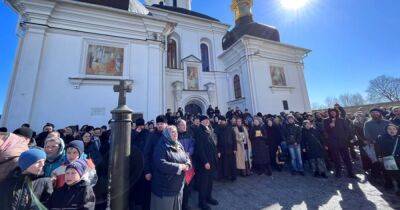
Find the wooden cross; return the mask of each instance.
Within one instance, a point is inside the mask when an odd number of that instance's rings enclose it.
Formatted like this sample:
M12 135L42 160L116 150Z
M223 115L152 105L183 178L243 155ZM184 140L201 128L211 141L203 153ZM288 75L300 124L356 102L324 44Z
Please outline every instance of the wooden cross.
M119 93L118 106L121 106L126 105L126 93L130 93L132 90L132 84L127 82L126 80L120 80L120 84L113 87L114 91Z

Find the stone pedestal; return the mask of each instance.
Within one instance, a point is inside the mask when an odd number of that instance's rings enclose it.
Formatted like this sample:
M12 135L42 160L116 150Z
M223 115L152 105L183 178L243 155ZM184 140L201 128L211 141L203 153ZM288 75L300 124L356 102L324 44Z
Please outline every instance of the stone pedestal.
M110 158L109 176L110 198L110 208L113 210L124 210L129 209L129 191L130 185L129 181L131 146L131 131L132 115L133 111L126 106L126 92L130 92L132 90L132 86L126 83L126 81L121 81L120 85L114 86L114 91L119 93L119 98L118 107L111 111L112 117L112 121L111 126L112 134Z

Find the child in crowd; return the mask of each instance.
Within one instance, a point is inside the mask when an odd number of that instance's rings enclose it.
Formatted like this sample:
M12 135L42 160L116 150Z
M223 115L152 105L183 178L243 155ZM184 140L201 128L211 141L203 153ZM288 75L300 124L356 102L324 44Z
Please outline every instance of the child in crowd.
M65 179L65 184L63 187L56 189L52 195L51 195L48 207L49 210L62 209L76 209L95 210L95 196L92 188L84 179L83 181L83 176L87 169L87 165L85 160L78 159L66 166Z
M276 159L277 169L278 171L282 171L284 167L286 162L286 158L280 146L278 146L278 148L276 152Z
M56 181L56 186L54 187L58 188L62 187L65 183L65 174L67 165L80 159L86 162L88 166L88 168L83 175L82 179L86 181L93 187L96 183L97 181L97 177L94 162L90 159L86 159L86 155L84 153L84 145L83 141L79 140L74 140L69 143L66 148L66 161L59 167L52 172L52 176Z
M375 145L376 154L379 160L382 164L384 172L384 176L386 177L385 181L390 183L384 183L389 186L393 185L393 180L395 180L398 186L396 194L400 197L400 171L399 167L400 159L400 149L399 151L400 143L400 136L398 130L400 129L394 124L389 124L386 128L386 134L379 136L377 141Z

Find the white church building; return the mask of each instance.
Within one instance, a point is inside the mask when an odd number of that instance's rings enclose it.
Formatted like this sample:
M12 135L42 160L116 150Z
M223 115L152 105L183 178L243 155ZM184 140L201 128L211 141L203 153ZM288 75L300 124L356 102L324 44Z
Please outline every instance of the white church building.
M113 91L113 85L118 84L119 80L127 80L133 84L133 91L127 94L127 104L136 114L141 115L148 121L169 109L175 111L180 107L189 112L205 112L209 105L218 106L223 114L230 107L248 108L251 113L261 112L274 114L284 111L311 111L304 75L304 59L311 50L281 43L278 29L255 22L251 11L253 4L253 0L232 0L231 8L235 16L235 25L231 26L212 17L191 10L191 0L146 0L144 5L135 0L5 0L9 7L19 14L17 33L19 41L0 126L5 126L12 130L24 123L29 123L38 131L45 122L53 122L58 128L70 125L92 124L98 126L106 124L111 116L109 112L117 106L118 94Z

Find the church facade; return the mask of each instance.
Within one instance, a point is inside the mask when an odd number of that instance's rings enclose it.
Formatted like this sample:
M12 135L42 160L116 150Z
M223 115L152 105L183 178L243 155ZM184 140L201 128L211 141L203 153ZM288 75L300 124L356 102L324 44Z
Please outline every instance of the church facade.
M278 113L284 111L311 111L304 75L304 59L310 51L303 48L281 43L278 29L255 22L251 11L253 0L233 0L231 6L235 16L235 26L231 27L215 18L191 10L191 0L146 0L144 5L135 0L109 1L89 0L7 0L8 6L20 15L17 32L19 43L9 87L1 124L11 129L19 127L23 123L29 123L38 131L44 123L51 122L60 127L77 124L104 125L109 119L111 110L116 107L118 94L114 93L112 86L122 79L133 83L133 91L127 95L127 105L147 120L153 119L168 108L175 112L180 106L187 111L205 113L208 105L217 106L224 113L230 107L248 108L251 113Z

